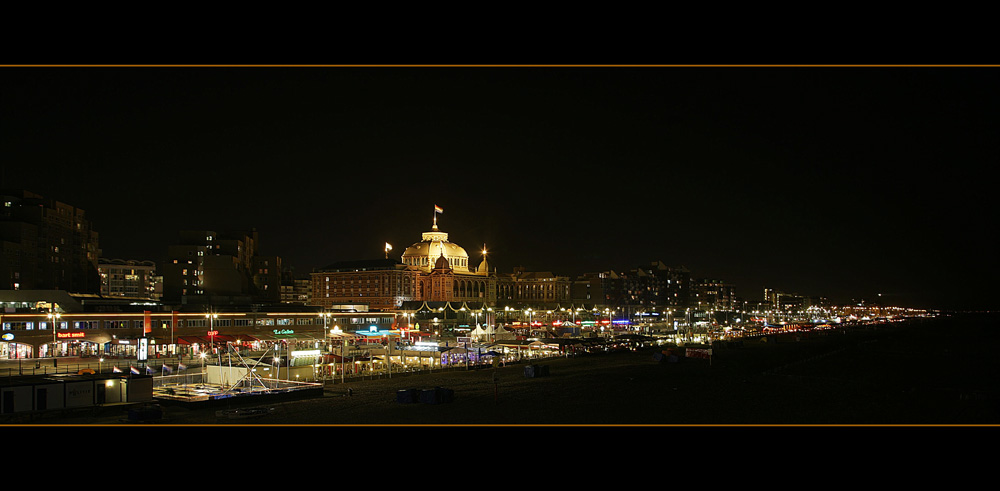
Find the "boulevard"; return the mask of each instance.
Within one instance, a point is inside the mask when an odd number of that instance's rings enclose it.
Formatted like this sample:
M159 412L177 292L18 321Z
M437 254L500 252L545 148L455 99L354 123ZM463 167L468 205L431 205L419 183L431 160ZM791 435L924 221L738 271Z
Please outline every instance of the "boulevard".
M854 329L809 336L779 335L777 342L754 338L734 347L716 347L712 360L686 358L676 363L654 362L652 348L534 361L549 367L550 376L526 378L523 364L509 364L505 367L442 371L327 384L323 397L271 404L275 411L256 419L228 420L217 416L218 407L193 409L163 405L164 417L152 425L375 425L907 425L1000 424L994 380L998 363L987 355L989 343L970 344L964 335L941 340L940 329L962 327L964 334L991 336L980 324L939 320L895 326ZM439 404L403 404L396 401L397 390L443 387L454 391L454 402ZM59 420L39 419L34 424L123 425L121 413L105 412L99 415L82 415Z

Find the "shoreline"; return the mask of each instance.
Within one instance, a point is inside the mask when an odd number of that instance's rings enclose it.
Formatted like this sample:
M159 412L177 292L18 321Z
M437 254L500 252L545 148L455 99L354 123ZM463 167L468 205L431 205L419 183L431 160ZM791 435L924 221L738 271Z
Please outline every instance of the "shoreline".
M991 425L999 423L996 385L991 385L997 366L986 338L972 346L953 332L950 341L940 340L940 330L955 328L949 319L936 319L930 322L820 333L779 335L777 343L748 339L739 347L716 347L712 360L681 358L677 364L654 360L652 348L537 361L550 368L547 376L526 378L523 364L494 369L445 371L326 385L323 397L269 404L275 411L262 417L244 420L220 420L213 409L186 409L164 405L164 420L145 425L279 426L294 425L322 427L543 425L645 426L736 425ZM436 404L397 402L397 390L447 388L454 392L452 402ZM106 417L75 417L56 420L40 419L28 425L48 424L88 425L115 424ZM968 321L962 324L971 334L990 335L992 325Z

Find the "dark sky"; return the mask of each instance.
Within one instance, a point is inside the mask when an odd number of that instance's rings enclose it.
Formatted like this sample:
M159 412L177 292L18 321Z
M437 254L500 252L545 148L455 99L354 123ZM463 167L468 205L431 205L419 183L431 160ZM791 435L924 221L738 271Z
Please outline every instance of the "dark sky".
M100 235L104 257L159 260L181 229L258 229L264 254L280 255L299 275L336 261L383 257L383 243L392 243L396 257L430 228L435 203L445 209L438 224L478 262L483 242L501 273L518 266L569 275L600 270L626 270L655 261L686 266L696 275L735 282L738 295L758 299L763 287L840 299L878 295L907 305L950 308L996 308L995 184L991 172L998 158L998 68L860 67L450 67L253 67L49 68L0 67L0 150L2 187L26 189L85 209Z

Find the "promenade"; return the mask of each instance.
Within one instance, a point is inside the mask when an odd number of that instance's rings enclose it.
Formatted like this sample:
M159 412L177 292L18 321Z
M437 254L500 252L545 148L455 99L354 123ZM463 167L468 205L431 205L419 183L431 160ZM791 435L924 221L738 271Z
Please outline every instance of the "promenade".
M215 408L191 409L164 405L164 418L157 425L723 425L905 425L1000 424L995 385L997 360L980 354L990 350L990 343L971 344L957 336L950 341L938 339L943 320L909 325L853 329L745 340L741 346L717 347L711 360L687 358L677 363L655 362L652 349L605 353L537 361L550 368L547 376L527 378L521 363L492 369L438 371L327 384L323 397L271 404L275 411L258 419L218 419ZM434 404L397 402L397 390L430 388L441 387L453 390L453 402ZM37 424L121 424L122 415L104 413L54 420L37 420Z

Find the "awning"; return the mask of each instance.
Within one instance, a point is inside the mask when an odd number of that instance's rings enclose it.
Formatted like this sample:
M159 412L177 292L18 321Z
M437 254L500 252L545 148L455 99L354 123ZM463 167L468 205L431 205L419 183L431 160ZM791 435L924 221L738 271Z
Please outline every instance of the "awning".
M196 344L209 344L211 340L197 336L181 336L176 339L177 344L185 344L189 345Z
M253 336L245 334L240 334L236 335L217 335L213 337L199 336L181 336L176 339L177 344L201 344L199 345L218 344L234 343L258 341L260 340Z

